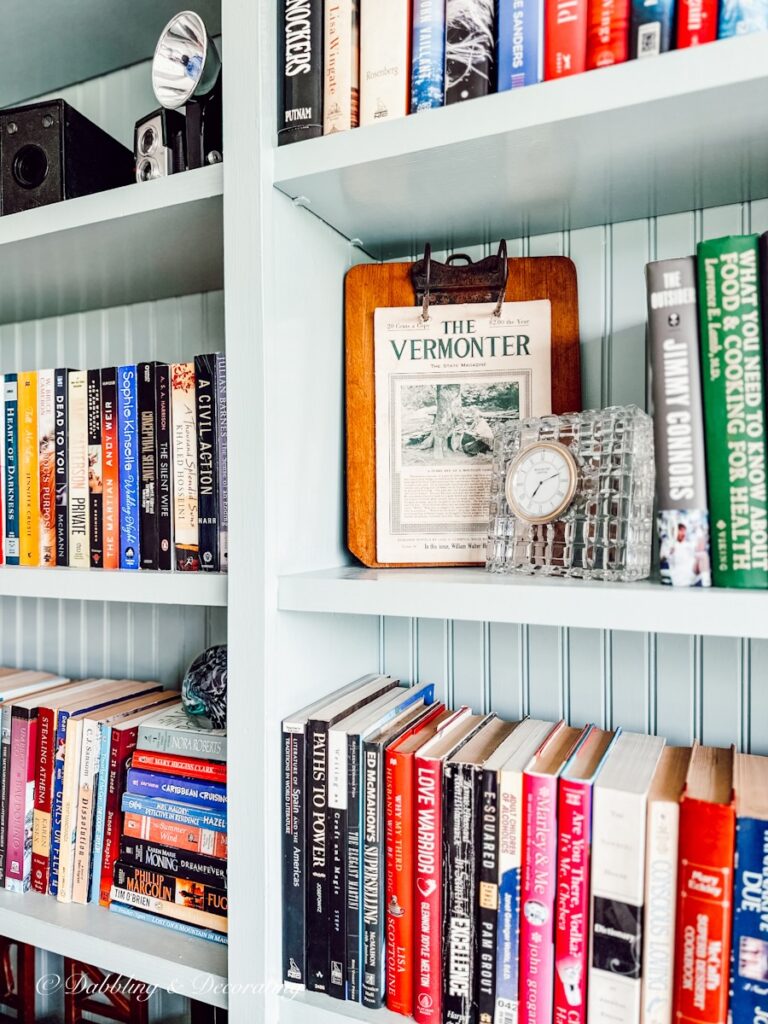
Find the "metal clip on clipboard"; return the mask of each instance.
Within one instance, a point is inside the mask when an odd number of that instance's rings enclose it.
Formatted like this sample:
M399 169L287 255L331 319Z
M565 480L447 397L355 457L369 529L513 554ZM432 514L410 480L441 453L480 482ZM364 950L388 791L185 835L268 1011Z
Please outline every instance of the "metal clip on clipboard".
M422 305L422 319L428 321L430 305L477 303L496 301L494 315L499 316L506 289L509 271L506 240L501 240L497 254L475 262L466 254L458 253L451 255L444 264L432 259L430 243L426 244L423 258L412 265L411 275L417 305Z

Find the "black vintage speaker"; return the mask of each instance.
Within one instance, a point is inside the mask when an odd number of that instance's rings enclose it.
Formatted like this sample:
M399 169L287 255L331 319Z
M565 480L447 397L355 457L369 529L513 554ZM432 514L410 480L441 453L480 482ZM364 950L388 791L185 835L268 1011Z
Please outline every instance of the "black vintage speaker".
M133 153L62 100L54 100L0 111L0 215L10 214L128 184L134 180L134 158Z

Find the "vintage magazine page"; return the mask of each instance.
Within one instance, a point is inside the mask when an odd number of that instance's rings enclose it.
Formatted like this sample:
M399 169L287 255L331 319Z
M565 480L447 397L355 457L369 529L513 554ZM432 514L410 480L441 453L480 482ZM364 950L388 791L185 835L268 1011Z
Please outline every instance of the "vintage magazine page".
M377 505L377 561L385 563L483 562L487 532L493 433L508 420L551 413L551 306L549 300L503 303L500 317L494 316L494 304L432 306L424 322L421 307L384 308L375 310L375 377Z

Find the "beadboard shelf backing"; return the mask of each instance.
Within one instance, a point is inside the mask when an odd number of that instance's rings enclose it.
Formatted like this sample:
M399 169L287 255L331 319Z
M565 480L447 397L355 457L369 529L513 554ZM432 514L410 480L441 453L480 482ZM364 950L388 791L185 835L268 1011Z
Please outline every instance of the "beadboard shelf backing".
M96 905L61 904L56 899L32 893L22 895L0 889L0 926L3 935L61 955L70 957L215 1006L226 1007L227 947L116 914Z
M218 165L30 210L0 219L0 323L8 323L220 289L223 285L222 167Z
M731 637L768 638L768 595L758 591L670 588L651 580L634 583L617 583L493 575L482 569L368 569L349 566L331 570L282 576L279 586L279 608L284 611L396 616L575 627Z
M768 196L768 68L765 37L760 34L664 54L657 60L636 61L280 148L275 152L275 186L378 258L411 256L429 240L437 248L471 244L709 207Z
M129 18L123 0L77 0L65 3L53 3L48 0L3 0L3 31L0 37L0 106L6 106L125 67L151 56L161 31L168 20L183 7L177 0L131 0ZM195 9L204 19L211 35L219 34L221 26L221 0L196 0Z
M225 607L227 603L227 573L193 573L146 571L113 571L66 568L37 568L18 566L2 566L0 570L0 597L47 598L86 601L96 601L214 607Z

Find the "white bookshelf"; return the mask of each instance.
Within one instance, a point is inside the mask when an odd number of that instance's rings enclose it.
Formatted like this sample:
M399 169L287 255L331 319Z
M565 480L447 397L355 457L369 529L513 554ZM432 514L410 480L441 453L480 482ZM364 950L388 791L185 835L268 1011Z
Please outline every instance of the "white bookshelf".
M187 574L179 572L86 570L65 568L37 568L17 566L1 566L0 571L0 597L65 599L71 601L119 602L164 605L196 606L221 608L227 606L227 573L203 573Z

